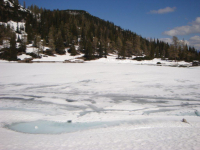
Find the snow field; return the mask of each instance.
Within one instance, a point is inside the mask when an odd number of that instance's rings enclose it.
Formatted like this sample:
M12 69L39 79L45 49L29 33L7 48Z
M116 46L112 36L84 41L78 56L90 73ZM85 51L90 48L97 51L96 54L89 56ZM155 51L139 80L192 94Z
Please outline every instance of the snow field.
M200 146L200 120L198 115L200 110L199 104L200 92L199 94L200 84L199 75L200 71L200 67L184 68L180 68L146 65L140 65L132 63L107 63L101 59L102 62L94 61L80 64L48 63L36 64L0 63L0 86L1 90L0 95L0 134L1 140L0 145L0 149L77 149L92 150L96 149L100 150L113 149L129 150L134 149L178 149L193 149L197 150ZM26 134L10 130L4 127L4 125L20 122L28 122L42 120L61 122L65 122L72 119L72 123L112 122L116 121L120 123L116 125L109 125L99 128L83 130L71 133L64 133L56 135L48 134ZM190 124L180 122L184 117Z

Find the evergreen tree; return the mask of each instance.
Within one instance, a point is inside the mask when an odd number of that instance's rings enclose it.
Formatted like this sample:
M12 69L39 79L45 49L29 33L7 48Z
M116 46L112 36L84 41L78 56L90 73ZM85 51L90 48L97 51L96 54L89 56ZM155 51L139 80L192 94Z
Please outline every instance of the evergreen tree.
M125 59L126 53L125 45L124 43L121 49L120 55L122 56L122 59Z
M137 57L138 56L142 54L142 52L140 46L140 37L137 35L135 35L133 45L133 49Z
M70 49L71 56L75 56L77 53L74 45L72 44L71 48Z
M155 56L155 46L154 42L151 41L150 44L151 45L150 48L151 46L150 53L150 58L152 58L152 60Z
M94 37L93 40L92 44L93 54L94 56L96 49L97 51L98 41L97 37Z
M146 39L144 40L143 41L143 49L144 53L148 58L149 54L149 51L147 45Z
M56 53L61 54L65 54L66 53L65 50L64 43L62 38L61 31L59 30L57 35L56 38L57 36L56 41Z
M99 47L98 53L98 57L101 58L103 57L103 49L102 42L100 42Z
M186 60L188 52L188 48L187 43L183 48L183 59Z
M120 54L121 49L123 45L122 41L120 37L118 37L117 40L116 44L116 48L118 51L118 59L121 55Z
M107 58L108 52L108 41L105 41L104 48L104 57Z
M20 43L18 50L18 52L20 52L25 53L26 51L26 43L22 40Z
M9 57L8 60L11 61L16 61L17 59L17 54L16 41L16 34L14 33L12 33L10 43Z
M125 48L125 49L127 53L128 58L129 57L132 57L133 53L133 45L131 41L126 41L125 45L126 43Z
M90 41L88 41L87 44L85 51L85 56L83 56L87 59L85 60L92 60L94 58L92 50L92 45Z
M54 29L55 28L51 27L50 30L48 37L48 45L50 49L51 52L54 53L55 53L55 49L54 38Z
M19 26L18 25L18 21L17 24L16 33L20 34Z
M159 47L158 45L155 49L155 57L158 58L160 57L159 52Z
M25 10L26 7L26 2L24 0L23 6Z

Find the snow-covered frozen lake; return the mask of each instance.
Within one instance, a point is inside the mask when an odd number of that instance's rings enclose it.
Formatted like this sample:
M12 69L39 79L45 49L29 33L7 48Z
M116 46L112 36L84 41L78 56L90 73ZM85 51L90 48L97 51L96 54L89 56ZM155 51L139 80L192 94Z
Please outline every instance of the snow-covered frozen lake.
M0 148L1 150L10 149L60 149L101 150L121 149L125 150L140 149L199 149L200 145L200 121L199 117L200 113L200 67L180 68L176 67L160 66L141 65L129 63L110 63L96 61L77 64L57 63L36 63L30 64L8 63L0 63ZM31 127L31 132L22 132L27 127ZM13 125L20 126L21 131L11 127ZM189 123L180 122L184 117ZM56 134L49 132L55 129ZM56 129L51 125L56 125ZM69 119L73 122L68 123ZM75 131L73 125L77 128Z

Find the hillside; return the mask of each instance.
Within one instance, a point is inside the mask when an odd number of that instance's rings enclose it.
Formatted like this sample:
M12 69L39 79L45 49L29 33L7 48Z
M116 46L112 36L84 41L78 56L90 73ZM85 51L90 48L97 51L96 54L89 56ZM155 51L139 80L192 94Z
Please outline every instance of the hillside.
M0 45L3 45L3 41L6 39L11 39L12 35L12 31L15 31L16 37L19 47L15 47L15 43L10 47L4 47L1 51L0 58L8 60L17 60L17 55L26 54L30 55L34 58L40 57L40 54L51 55L57 54L62 55L66 53L66 48L70 48L68 52L72 55L75 55L83 53L86 60L90 60L105 57L110 53L116 52L118 54L117 58L124 59L128 57L132 59L132 56L143 56L143 59L163 58L167 58L175 60L181 60L190 61L200 59L200 55L194 47L190 47L183 41L178 40L175 36L173 40L175 42L171 45L157 39L145 39L138 34L120 27L111 22L103 20L90 14L83 10L53 10L53 11L41 8L34 5L28 7L28 9L19 5L18 0L1 0L0 5L1 11L0 20L1 24L0 29L2 31L0 37ZM26 44L31 44L38 51L31 53L27 53L26 48ZM9 27L4 25L11 20L17 23L16 27L10 31ZM13 52L14 56L9 56ZM18 25L24 23L24 26ZM43 48L48 46L47 50ZM12 46L14 50L10 50ZM75 49L76 45L79 48Z

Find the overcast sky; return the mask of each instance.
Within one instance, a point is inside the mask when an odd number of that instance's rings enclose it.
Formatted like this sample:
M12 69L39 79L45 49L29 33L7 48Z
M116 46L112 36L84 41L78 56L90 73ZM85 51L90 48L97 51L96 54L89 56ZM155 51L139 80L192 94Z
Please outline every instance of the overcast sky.
M58 9L62 10L69 9L85 10L91 14L105 20L111 21L116 25L120 26L125 29L128 29L146 38L157 38L166 41L170 42L172 36L177 36L180 40L184 38L190 45L195 46L200 51L200 0L19 0L21 4L25 1L27 6L34 4L40 7L53 10L54 9Z

